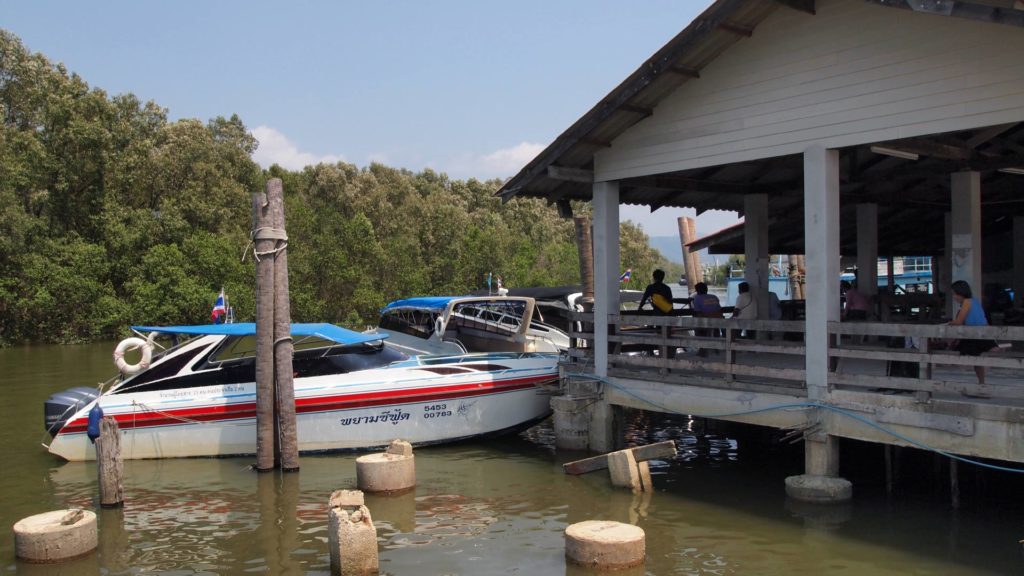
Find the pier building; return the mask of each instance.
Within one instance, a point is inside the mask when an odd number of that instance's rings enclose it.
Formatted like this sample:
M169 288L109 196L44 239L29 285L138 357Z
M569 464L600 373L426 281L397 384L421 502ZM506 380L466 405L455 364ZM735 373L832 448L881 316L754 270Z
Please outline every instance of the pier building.
M562 372L568 395L587 399L588 447L595 452L613 450L615 416L621 408L668 411L800 431L805 441L807 477L829 480L839 476L839 441L850 439L893 445L926 447L961 456L1024 463L1024 297L993 315L990 327L947 325L956 310L949 286L958 279L968 282L979 302L987 286L997 285L1024 293L1024 2L1017 0L718 0L559 136L497 192L505 199L538 196L570 215L574 201L592 204L596 296ZM757 320L695 318L683 309L665 317L625 311L619 307L619 211L621 204L737 211L745 217L741 231L700 240L689 247L746 255L746 279L758 304ZM878 294L876 277L878 257L932 256L935 294ZM781 320L768 319L769 254L805 254L804 300L783 303L789 313ZM842 321L839 277L846 262L857 263L861 288L876 306L868 320ZM1000 347L975 357L942 348L956 339L994 339Z

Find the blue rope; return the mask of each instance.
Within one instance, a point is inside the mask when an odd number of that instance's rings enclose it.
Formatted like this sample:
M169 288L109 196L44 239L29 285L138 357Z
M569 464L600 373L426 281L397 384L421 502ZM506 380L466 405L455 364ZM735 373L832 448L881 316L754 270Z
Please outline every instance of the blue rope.
M844 409L818 402L811 402L784 404L775 405L746 411L738 412L715 414L680 413L645 398L601 376L581 373L566 373L565 376L599 381L665 412L704 418L717 419L742 416L778 410L811 409L818 408L826 410L848 417L921 449L933 452L954 460L968 464L999 471L1013 473L1024 474L1024 469L1012 468L991 464L953 454L937 448L932 447L880 425L864 417Z

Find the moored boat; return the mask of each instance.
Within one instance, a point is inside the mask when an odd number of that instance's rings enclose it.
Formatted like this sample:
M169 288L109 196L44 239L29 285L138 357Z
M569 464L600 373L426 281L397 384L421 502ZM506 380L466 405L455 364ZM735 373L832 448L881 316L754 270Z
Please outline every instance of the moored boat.
M469 352L502 351L531 352L559 352L567 350L570 344L568 335L562 330L543 321L537 310L537 302L533 297L517 296L441 296L437 297L416 297L391 302L382 310L379 325L374 333L388 334L390 342L406 347L412 353L435 352L449 346Z
M297 432L300 452L367 449L386 445L398 437L418 446L522 430L550 414L549 399L542 387L558 382L557 353L519 351L411 356L386 342L387 334L355 332L329 324L294 324L295 355L293 360ZM48 451L69 461L95 459L94 449L86 434L93 407L116 419L122 434L122 456L127 459L243 455L256 453L255 324L156 327L137 326L132 329L150 337L133 339L147 357L134 366L117 357L123 375L106 390L93 392L81 387L51 396L45 405L46 427L53 436ZM160 334L186 335L192 338L163 350L147 361Z

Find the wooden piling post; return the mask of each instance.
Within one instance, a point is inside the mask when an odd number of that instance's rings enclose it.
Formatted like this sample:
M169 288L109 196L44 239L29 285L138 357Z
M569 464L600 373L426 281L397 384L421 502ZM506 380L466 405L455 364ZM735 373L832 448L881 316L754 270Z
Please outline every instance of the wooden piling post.
M100 421L100 436L95 443L100 494L100 507L111 508L123 506L123 461L121 453L120 436L118 425L113 417L107 416Z
M253 197L253 217L254 227L252 235L256 257L256 364L255 368L256 394L257 471L264 472L274 469L275 432L274 427L275 405L273 355L274 296L273 292L274 264L273 252L275 243L272 224L269 217L269 204L266 193L256 193Z
M680 217L676 220L679 232L686 276L688 293L693 293L695 285L702 281L702 274L699 268L699 257L690 251L687 245L696 239L695 225L692 218L685 217Z
M579 258L580 272L580 278L582 286L582 299L587 302L592 302L594 297L594 268L592 234L591 220L589 216L577 216L573 218Z
M273 336L273 355L280 465L284 471L295 471L299 469L293 375L293 362L294 348L290 333L290 307L287 254L287 237L285 229L285 216L282 181L277 177L266 183L266 193L269 204L270 223L277 233L273 270L274 291Z

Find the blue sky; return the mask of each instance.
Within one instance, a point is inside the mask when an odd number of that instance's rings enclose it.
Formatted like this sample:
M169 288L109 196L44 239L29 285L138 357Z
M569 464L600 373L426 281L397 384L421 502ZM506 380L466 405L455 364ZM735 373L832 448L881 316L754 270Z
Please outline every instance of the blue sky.
M362 167L373 161L417 171L428 167L456 178L507 178L515 173L709 5L712 0L517 0L511 3L458 0L297 1L277 3L258 1L96 2L0 0L0 26L18 35L30 50L43 53L111 94L129 92L167 108L172 119L239 115L261 143L253 159L265 166L275 162L293 170L315 162L344 160ZM639 222L651 236L677 235L675 218L687 211L662 209L656 212L623 206L623 218ZM704 235L735 221L735 213L708 213L698 219L698 233Z

